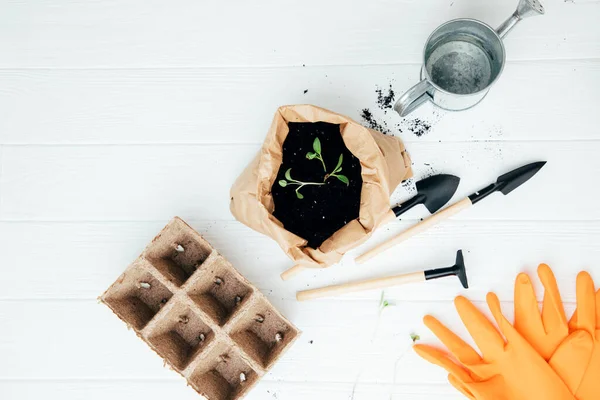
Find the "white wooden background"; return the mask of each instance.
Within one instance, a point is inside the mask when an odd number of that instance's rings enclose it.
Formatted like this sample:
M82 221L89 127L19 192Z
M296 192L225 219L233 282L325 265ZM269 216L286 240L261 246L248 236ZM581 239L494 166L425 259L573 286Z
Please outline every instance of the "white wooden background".
M278 274L290 265L275 243L234 221L228 210L229 187L258 149L278 105L310 102L359 119L360 109L368 107L393 127L401 118L376 110L375 87L392 85L398 94L417 82L421 49L430 30L454 17L475 17L497 26L517 6L513 0L257 0L253 1L131 0L3 0L0 7L0 399L196 399L197 395L96 299L174 214L190 222L304 332L295 346L252 392L249 399L350 399L356 381L355 399L460 399L442 372L409 352L409 333L419 333L422 342L436 343L420 320L430 312L464 334L450 300L463 290L452 279L388 290L386 297L397 304L378 317L378 291L300 304L293 299L296 290L349 280L451 264L456 249L464 248L472 288L465 294L480 303L489 289L497 291L510 315L513 277L545 260L554 267L570 311L573 307L575 272L587 268L600 284L600 189L600 0L545 0L547 15L524 21L506 40L508 62L503 76L480 106L462 113L435 112L428 105L414 115L434 124L430 133L418 138L408 131L400 134L412 156L417 177L433 171L455 173L463 179L455 199L483 186L504 172L529 161L548 160L547 166L526 185L505 198L499 194L362 267L348 261L327 270L306 273L290 283L279 281ZM413 210L404 220L379 231L367 247L415 223L424 210ZM411 188L399 187L392 201L409 197Z

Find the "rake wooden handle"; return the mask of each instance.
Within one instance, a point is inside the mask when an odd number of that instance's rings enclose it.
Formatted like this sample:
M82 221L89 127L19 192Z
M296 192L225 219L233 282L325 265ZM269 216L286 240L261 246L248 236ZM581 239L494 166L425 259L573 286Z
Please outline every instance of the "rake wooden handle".
M458 213L463 210L472 206L471 200L467 197L462 200L447 208L433 215L396 236L382 243L370 250L364 253L355 259L356 263L361 264L394 246L420 233L442 221Z
M425 281L425 275L424 271L420 271L412 273L381 278L377 278L368 280L337 285L329 286L321 288L308 290L297 292L296 297L298 301L304 301L329 296L333 296L348 293L376 289L380 289L408 283Z

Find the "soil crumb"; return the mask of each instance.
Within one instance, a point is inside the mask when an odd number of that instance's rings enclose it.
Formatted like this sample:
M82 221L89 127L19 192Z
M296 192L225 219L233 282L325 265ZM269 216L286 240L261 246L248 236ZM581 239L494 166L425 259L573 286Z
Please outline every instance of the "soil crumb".
M391 130L387 127L387 123L384 121L378 121L373 115L373 114L369 108L364 108L361 112L361 117L370 129L376 130L382 133L386 134L390 134Z
M432 127L432 124L419 118L413 119L406 119L397 125L400 131L407 130L414 134L415 136L420 137L429 133Z
M407 192L412 194L417 192L414 178L409 178L401 183L401 185Z
M395 97L395 93L393 89L391 83L386 93L383 88L377 87L375 91L377 95L377 103L378 107L386 113L388 109L389 110L393 108Z

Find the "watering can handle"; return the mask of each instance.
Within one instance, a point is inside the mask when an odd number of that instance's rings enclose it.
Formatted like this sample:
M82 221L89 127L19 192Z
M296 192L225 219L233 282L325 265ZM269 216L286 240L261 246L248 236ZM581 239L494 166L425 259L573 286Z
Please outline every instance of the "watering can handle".
M427 101L432 99L428 91L433 86L425 79L424 79L404 93L395 104L394 108L403 118Z

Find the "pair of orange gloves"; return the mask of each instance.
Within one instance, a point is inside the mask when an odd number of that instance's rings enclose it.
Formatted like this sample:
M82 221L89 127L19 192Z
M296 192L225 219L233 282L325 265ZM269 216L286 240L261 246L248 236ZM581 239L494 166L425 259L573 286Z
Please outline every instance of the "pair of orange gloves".
M461 295L455 299L455 305L461 319L481 351L481 355L432 316L425 316L424 322L448 349L448 352L426 345L414 345L416 352L425 359L446 369L450 383L470 399L485 400L600 400L600 290L595 293L594 282L588 273L582 272L577 275L576 292L577 308L571 319L567 320L555 278L550 268L543 263L538 269L538 275L545 289L541 313L529 275L523 273L518 276L515 283L514 303L515 307L515 321L512 325L502 313L498 297L493 293L488 293L486 300L499 330L469 301Z

